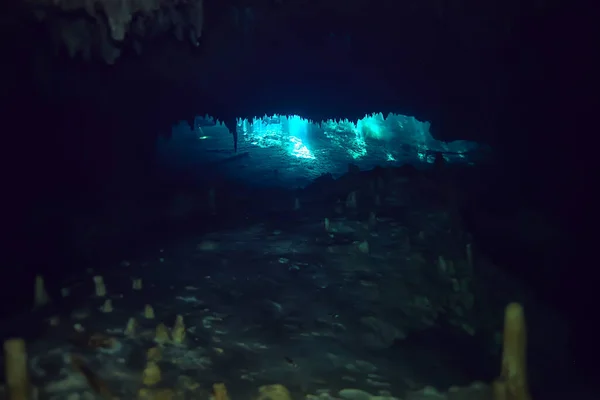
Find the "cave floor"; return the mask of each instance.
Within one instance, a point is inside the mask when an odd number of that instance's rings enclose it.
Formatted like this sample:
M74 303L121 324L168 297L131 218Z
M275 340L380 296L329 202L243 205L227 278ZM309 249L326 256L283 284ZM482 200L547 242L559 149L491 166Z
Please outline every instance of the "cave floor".
M91 271L65 288L65 297L72 305L67 314L47 314L25 336L36 336L28 342L31 379L42 399L144 398L153 399L224 399L222 390L214 384L224 383L231 399L287 397L287 393L272 384L284 385L294 398L334 398L365 400L369 397L413 399L442 398L490 399L488 387L474 380L490 380L488 360L496 361L498 354L478 354L483 347L475 343L475 314L468 300L474 286L469 275L468 235L463 234L446 203L431 202L424 185L408 190L406 178L392 176L377 180L367 177L350 189L344 184L328 205L314 199L326 196L311 194L299 195L299 210L239 221L237 227L216 228L149 249L135 259L124 260L117 266ZM94 276L102 276L107 294L95 296ZM501 327L501 313L491 317ZM133 318L135 329L125 329ZM176 328L177 318L186 329Z

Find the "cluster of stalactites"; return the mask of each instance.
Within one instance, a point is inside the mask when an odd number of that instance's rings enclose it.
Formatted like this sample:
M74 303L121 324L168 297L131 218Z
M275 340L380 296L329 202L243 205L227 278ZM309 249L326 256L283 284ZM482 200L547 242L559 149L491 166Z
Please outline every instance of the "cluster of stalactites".
M202 33L204 15L203 8L203 0L28 0L37 19L48 24L57 44L65 48L71 57L81 56L88 61L95 54L110 64L114 63L121 54L124 47L130 47L139 54L142 50L142 43L144 38L169 32L173 33L179 41L188 40L196 46Z

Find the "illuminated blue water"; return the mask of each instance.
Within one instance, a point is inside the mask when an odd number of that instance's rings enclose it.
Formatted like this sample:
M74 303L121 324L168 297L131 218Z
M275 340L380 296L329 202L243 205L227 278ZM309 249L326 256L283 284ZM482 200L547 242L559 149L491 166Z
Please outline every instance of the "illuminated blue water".
M157 144L157 155L162 166L176 174L183 173L196 176L200 179L208 179L202 176L215 167L221 173L255 184L278 185L294 187L305 185L325 172L340 175L347 171L348 163L356 164L362 171L377 166L411 164L418 166L433 162L435 152L442 152L447 161L453 163L470 163L472 154L480 148L477 143L464 141L444 142L433 139L429 131L429 124L408 116L389 114L386 118L381 113L366 116L356 123L346 120L315 123L298 116L266 116L251 120L239 119L237 123L238 141L238 153L233 153L233 137L221 123L207 116L196 119L192 128L186 122L175 126L170 139L160 138Z

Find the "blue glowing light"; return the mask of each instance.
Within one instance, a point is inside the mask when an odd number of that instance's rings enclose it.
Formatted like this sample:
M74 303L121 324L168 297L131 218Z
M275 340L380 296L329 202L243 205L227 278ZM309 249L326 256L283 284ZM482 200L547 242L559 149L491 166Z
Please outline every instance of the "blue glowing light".
M292 136L289 141L293 144L293 148L290 154L299 158L312 159L314 159L315 158L308 149L299 138Z
M316 123L296 115L285 116L275 115L250 119L237 119L237 155L233 153L232 136L223 123L208 116L196 118L192 127L185 123L174 126L171 139L160 138L157 144L158 155L164 165L174 170L197 170L197 174L203 176L204 166L217 164L237 178L259 183L265 183L277 176L281 185L283 180L301 186L325 173L340 175L346 171L349 162L363 170L370 169L378 165L399 165L408 163L416 166L433 163L438 152L450 163L458 162L463 163L472 161L470 156L482 148L476 143L464 141L446 142L435 140L430 134L429 123L420 121L413 117L389 113L385 118L381 113L367 115L356 122L348 120L329 120Z
M241 131L243 136L252 144L261 148L278 147L286 149L289 155L303 159L316 159L304 142L308 139L308 135L310 123L308 120L296 115L286 116L273 115L272 117L254 118L251 123L247 120L238 120L238 127Z

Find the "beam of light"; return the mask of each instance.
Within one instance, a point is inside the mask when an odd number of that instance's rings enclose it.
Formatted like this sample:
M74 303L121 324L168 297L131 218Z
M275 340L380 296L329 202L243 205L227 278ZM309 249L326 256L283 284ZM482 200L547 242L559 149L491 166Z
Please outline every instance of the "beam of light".
M277 147L286 149L289 155L299 158L309 160L315 158L306 143L310 124L308 120L296 115L286 116L273 115L269 117L255 118L250 122L247 120L238 121L238 128L240 128L243 135L251 144L262 148Z

